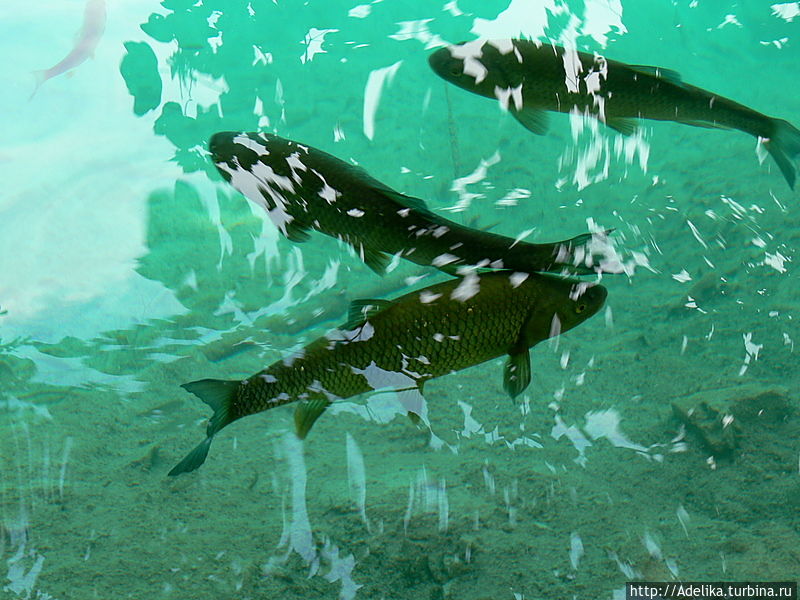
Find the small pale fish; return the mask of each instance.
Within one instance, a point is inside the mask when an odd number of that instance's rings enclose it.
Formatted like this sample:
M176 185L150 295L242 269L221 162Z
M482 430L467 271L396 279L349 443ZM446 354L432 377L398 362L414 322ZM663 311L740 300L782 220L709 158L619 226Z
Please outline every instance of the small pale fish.
M468 296L455 295L463 280L456 278L405 295L395 300L367 300L353 302L348 323L304 347L296 356L276 361L265 369L242 380L199 380L182 385L213 409L204 440L168 473L172 476L195 470L205 461L213 437L224 427L242 417L296 402L295 423L297 435L304 439L316 420L332 402L375 391L394 391L413 420L425 419L426 408L422 390L426 381L506 355L503 384L512 399L524 391L531 381L529 349L540 342L575 327L593 315L603 306L607 292L603 286L545 274L530 274L521 282L508 271L495 271L470 275L474 292Z
M34 96L43 83L52 78L67 72L80 65L93 55L96 47L105 29L106 21L106 5L105 0L87 0L85 7L82 26L74 46L67 56L51 68L34 72L36 83L31 99Z
M222 132L212 136L209 146L215 165L224 178L249 199L265 208L274 223L286 237L295 242L302 242L309 238L309 230L314 229L343 241L353 247L360 258L376 272L383 273L392 255L397 254L417 264L436 267L451 273L463 265L528 272L568 272L574 274L589 274L599 270L601 261L586 249L610 233L584 234L568 240L541 244L527 243L452 222L429 210L422 200L399 193L373 178L363 170L315 148L267 133Z
M594 54L568 50L558 46L516 39L467 41L438 49L429 56L430 67L443 79L468 91L497 100L526 128L536 134L544 134L548 127L547 111L567 113L576 112L596 117L623 135L634 133L639 118L672 121L700 127L740 130L757 138L772 156L792 190L796 176L793 161L800 152L800 131L787 121L770 117L727 98L683 82L678 72L658 67L625 64Z

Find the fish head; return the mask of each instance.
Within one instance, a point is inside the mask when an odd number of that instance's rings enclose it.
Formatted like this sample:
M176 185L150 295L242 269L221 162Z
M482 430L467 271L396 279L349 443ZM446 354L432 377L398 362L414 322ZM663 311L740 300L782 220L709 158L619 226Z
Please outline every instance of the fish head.
M518 86L521 82L522 71L519 67L523 59L514 44L514 40L475 40L446 46L435 51L429 57L429 63L433 71L446 81L474 93L493 98L498 96L498 90L506 90Z
M596 314L604 305L607 295L607 289L600 284L568 279L571 285L567 297L555 309L554 322L557 317L560 324L560 331L564 332L577 326Z
M604 305L607 295L607 290L604 286L575 279L543 275L539 275L543 283L539 299L539 305L534 318L530 319L526 333L527 338L533 340L541 340L556 336L579 325L597 313Z
M236 132L220 132L213 135L209 142L209 149L212 159L220 174L230 183L234 172L241 169L252 171L255 164L259 162L259 155L252 144L241 143L240 138L249 134Z
M224 179L253 202L260 204L267 210L272 221L287 235L287 228L293 220L302 216L307 211L297 197L307 188L312 187L309 177L310 170L305 161L309 148L279 136L261 132L221 132L213 135L209 142L209 148L213 162Z

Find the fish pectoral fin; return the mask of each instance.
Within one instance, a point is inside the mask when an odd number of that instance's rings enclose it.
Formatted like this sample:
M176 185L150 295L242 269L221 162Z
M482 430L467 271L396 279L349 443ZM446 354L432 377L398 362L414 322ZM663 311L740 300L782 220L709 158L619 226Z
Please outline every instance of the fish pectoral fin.
M304 439L316 421L327 408L330 404L329 400L319 398L300 402L295 410L294 417L296 434L299 439Z
M510 110L512 116L527 129L537 135L545 135L549 128L549 117L546 111L540 109L530 108L524 108L521 110Z
M370 318L379 312L391 306L394 302L389 300L381 299L356 299L351 302L348 311L347 321L342 325L342 329L351 330L363 325Z
M638 123L633 119L614 117L606 118L605 123L606 125L621 134L627 136L634 134L638 128Z
M286 223L283 229L283 232L286 238L295 243L301 243L306 241L311 238L309 232L310 227L306 226L295 220Z
M378 275L383 275L385 272L390 260L390 256L383 252L362 245L362 246L356 248L357 253L367 266Z
M643 65L630 65L631 69L638 72L653 76L657 78L662 79L676 85L683 86L684 84L682 77L677 71L658 67Z
M526 389L530 383L531 379L531 373L529 352L529 348L525 347L524 349L516 349L509 353L509 358L505 365L504 374L504 390L514 399Z

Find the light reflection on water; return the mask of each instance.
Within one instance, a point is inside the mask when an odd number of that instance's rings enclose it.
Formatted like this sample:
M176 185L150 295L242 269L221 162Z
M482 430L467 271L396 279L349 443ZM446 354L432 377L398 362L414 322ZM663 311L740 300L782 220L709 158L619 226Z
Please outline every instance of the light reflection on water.
M797 396L786 384L796 379L797 293L792 277L798 237L792 225L794 199L768 158L759 166L751 140L742 134L647 123L640 138L623 140L576 118L553 117L549 135L535 138L490 102L450 88L427 71L427 45L438 38L460 42L478 32L501 36L534 31L630 62L677 67L687 80L798 124L800 108L786 85L798 58L789 16L765 7L737 7L735 22L709 3L648 7L601 2L536 7L515 1L490 8L450 2L444 11L380 3L364 7L263 5L250 17L245 3L205 6L116 4L96 54L73 75L49 80L29 103L24 74L54 63L69 51L83 5L14 7L20 27L0 44L36 48L6 65L9 94L0 99L8 143L0 152L6 191L0 203L0 392L0 586L11 597L67 598L77 592L158 597L498 597L611 597L627 579L785 579L797 561ZM279 238L263 214L219 182L202 148L213 131L260 127L310 143L361 165L380 180L460 219L532 241L571 236L591 222L616 228L616 244L647 259L653 270L604 278L614 319L597 319L533 353L533 384L515 407L502 392L502 363L495 362L432 382L426 388L434 437L396 417L396 400L383 394L338 405L302 446L292 436L289 412L276 410L240 423L216 443L214 459L192 478L164 478L209 414L177 386L203 377L238 378L256 371L340 324L352 298L396 297L422 270L403 264L381 280L338 244L319 235L298 246ZM136 118L119 67L126 40L146 41L154 50L164 86L156 110ZM705 443L735 440L733 455L712 458L700 435L673 416L688 405L707 417ZM392 78L365 102L369 74L399 63ZM218 8L223 13L210 28L206 17ZM216 53L206 41L221 32ZM368 136L364 114L375 117Z

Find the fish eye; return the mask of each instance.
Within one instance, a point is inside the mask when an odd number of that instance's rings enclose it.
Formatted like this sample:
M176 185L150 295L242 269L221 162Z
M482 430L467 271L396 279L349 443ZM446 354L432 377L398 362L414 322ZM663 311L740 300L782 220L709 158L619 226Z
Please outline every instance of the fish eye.
M576 305L575 310L577 314L579 314L585 311L587 307L587 306L585 303L583 303Z

